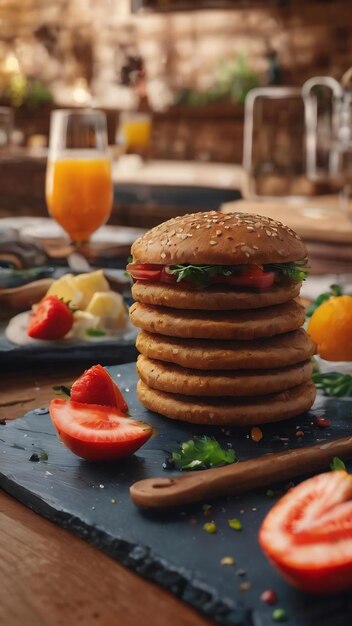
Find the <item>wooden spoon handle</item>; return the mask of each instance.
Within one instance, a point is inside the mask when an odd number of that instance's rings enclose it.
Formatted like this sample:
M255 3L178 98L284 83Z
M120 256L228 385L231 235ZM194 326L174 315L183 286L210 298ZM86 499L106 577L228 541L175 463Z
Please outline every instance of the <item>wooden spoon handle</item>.
M132 500L136 506L146 509L165 509L203 500L209 500L217 497L244 492L254 488L269 486L279 481L284 481L306 473L312 473L323 470L328 467L334 457L347 458L352 457L352 435L335 440L322 442L313 446L277 453L270 453L257 458L218 468L191 473L175 477L150 478L134 483L130 488L130 493Z
M32 305L37 303L46 293L53 282L53 279L49 278L43 278L15 288L0 289L0 303L6 305L15 310L20 311L30 309Z

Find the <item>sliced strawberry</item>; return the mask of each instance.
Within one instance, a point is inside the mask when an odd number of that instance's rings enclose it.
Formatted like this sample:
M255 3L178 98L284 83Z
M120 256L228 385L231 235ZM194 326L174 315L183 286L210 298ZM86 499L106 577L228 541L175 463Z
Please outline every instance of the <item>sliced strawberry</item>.
M102 366L98 364L85 371L73 384L71 388L71 400L82 403L102 405L115 407L124 413L128 412L128 406L119 388L108 373Z
M49 409L51 418L61 440L70 450L80 457L90 461L111 461L129 456L142 446L151 436L153 432L151 426L145 423L128 418L117 409L113 407L83 404L69 400L55 399L51 401Z
M46 340L55 340L63 338L72 328L74 319L72 312L68 306L55 295L45 296L38 304L30 316L27 331L29 337Z
M352 476L342 470L319 475L304 482L288 492L271 510L263 522L259 534L259 540L262 548L269 558L292 584L305 591L319 594L332 593L352 587Z

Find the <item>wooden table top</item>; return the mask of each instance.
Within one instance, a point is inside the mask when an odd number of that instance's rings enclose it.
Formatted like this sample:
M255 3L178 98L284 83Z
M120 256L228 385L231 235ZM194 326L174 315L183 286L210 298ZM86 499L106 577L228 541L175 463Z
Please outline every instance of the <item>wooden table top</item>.
M87 626L111 626L119 621L125 626L143 626L148 622L156 626L210 626L215 623L208 620L164 590L136 575L72 534L35 514L3 492L0 492L0 597L1 615L0 622L9 626L64 626L76 624ZM81 369L66 366L61 368L48 368L2 373L0 389L0 418L12 419L21 416L32 408L47 405L52 395L52 386L57 382L70 384L81 373Z

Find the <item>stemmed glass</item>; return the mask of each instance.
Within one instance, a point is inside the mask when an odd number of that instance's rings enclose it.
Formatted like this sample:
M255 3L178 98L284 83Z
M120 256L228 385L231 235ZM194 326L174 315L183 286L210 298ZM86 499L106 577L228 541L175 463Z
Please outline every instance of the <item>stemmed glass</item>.
M94 232L109 219L112 208L112 189L111 166L108 150L106 116L102 111L84 109L82 110L57 110L52 113L50 127L49 151L46 178L46 199L50 215L59 223L69 236L73 245L77 248L81 248Z

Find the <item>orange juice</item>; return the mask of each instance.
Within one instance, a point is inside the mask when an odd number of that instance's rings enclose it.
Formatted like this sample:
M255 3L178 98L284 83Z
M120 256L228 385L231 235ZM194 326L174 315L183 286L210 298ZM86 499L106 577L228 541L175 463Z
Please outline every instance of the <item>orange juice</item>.
M64 229L75 242L82 242L88 240L91 234L97 230L109 217L112 206L112 194L111 167L109 159L96 154L90 158L86 158L78 153L77 155L62 156L56 160L48 162L46 186L46 198L50 214Z
M145 147L149 144L151 132L151 121L149 117L140 115L135 117L123 117L121 114L121 119L119 131L122 135L127 149Z

